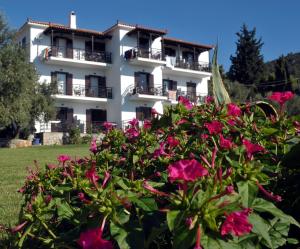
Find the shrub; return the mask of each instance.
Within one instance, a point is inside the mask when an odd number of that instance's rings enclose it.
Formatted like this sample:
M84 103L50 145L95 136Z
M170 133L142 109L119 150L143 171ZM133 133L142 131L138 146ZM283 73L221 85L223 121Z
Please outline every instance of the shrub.
M294 144L300 140L297 134L300 128L284 115L282 108L280 118L273 117L267 118L261 110L255 106L246 105L242 108L234 104L218 107L208 102L200 106L192 106L187 100L181 99L182 103L167 110L165 114L150 121L145 121L143 127L138 127L138 120L132 120L129 127L124 132L106 124L106 135L98 145L93 139L90 149L92 157L73 160L66 155L59 156L57 165L47 165L45 171L32 171L21 191L24 197L24 201L20 215L20 225L14 228L16 246L27 248L152 248L173 248L178 249L196 248L277 248L287 243L297 242L287 237L290 225L300 226L298 222L278 209L274 203L282 201L281 196L271 193L268 185L281 169L281 163Z
M69 143L72 144L81 144L82 140L80 134L81 132L79 127L77 126L71 126L69 130Z

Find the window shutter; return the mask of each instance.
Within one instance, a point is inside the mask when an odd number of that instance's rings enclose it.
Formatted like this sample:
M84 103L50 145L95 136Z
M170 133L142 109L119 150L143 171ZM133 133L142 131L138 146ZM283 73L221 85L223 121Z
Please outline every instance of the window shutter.
M66 81L66 95L72 95L73 89L73 75L71 74L67 74L66 77L67 78Z
M57 37L54 37L53 40L53 42L51 50L51 56L52 56L56 57L57 55L58 50L57 45Z
M154 84L154 75L150 74L148 76L148 86L149 90L148 88L148 93L154 94L155 93Z
M86 130L90 130L92 127L91 126L92 122L91 115L91 109L86 109Z
M107 98L106 89L106 78L104 77L100 77L102 76L98 77L98 97L105 98Z
M134 84L135 82L135 87L138 87L139 85L140 77L139 79L140 73L139 72L135 72L134 75L134 82L135 80Z
M66 42L66 57L69 58L73 59L73 41L71 39L67 39Z
M91 97L91 84L90 77L91 76L87 75L85 77L85 96L89 97L90 95Z
M177 89L177 81L172 81L172 90L176 91Z
M136 107L136 119L141 120L142 120L142 115L141 108L140 107Z
M54 92L57 93L58 91L57 76L57 72L51 72L51 81L50 83L53 87Z

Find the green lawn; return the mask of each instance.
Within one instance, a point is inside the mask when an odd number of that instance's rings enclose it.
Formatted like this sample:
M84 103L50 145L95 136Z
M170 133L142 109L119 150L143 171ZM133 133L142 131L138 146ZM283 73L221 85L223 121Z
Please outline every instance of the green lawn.
M0 149L0 220L0 224L13 225L17 222L21 199L21 194L16 191L24 184L25 178L27 174L26 168L33 165L33 161L37 160L38 164L43 168L46 163L53 163L57 162L57 155L62 154L67 154L72 157L76 157L89 155L88 145L67 145L65 146L41 146L28 148L10 149Z

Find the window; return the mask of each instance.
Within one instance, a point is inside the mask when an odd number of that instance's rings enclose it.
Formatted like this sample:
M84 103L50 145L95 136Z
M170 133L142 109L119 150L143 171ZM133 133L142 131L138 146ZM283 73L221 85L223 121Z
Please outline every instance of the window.
M176 52L175 49L169 47L165 47L164 49L165 53L166 56L170 56L175 57L176 56Z
M23 37L22 41L21 42L22 49L23 48L27 47L26 46L26 37Z
M68 108L62 107L58 107L57 109L56 116L56 120L61 121L65 121L67 120L67 116Z
M152 117L152 113L151 115L152 109L151 107L137 107L136 110L136 118L141 121L146 120L144 119L150 120Z
M138 93L149 94L154 94L154 80L153 75L149 74L151 73L141 72L135 72L135 86Z

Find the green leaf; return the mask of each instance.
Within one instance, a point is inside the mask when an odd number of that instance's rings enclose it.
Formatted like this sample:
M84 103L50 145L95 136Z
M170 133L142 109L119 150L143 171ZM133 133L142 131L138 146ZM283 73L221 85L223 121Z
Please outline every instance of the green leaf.
M137 163L139 160L139 156L135 155L133 155L133 164Z
M176 224L179 225L182 218L183 214L182 215L181 211L177 210L172 210L167 213L167 223L170 231L173 231L175 227Z
M117 242L120 248L125 249L129 249L131 248L129 244L127 243L126 239L128 234L126 230L121 227L117 225L112 222L110 224L110 230L111 234L113 237Z
M287 241L290 245L291 244L297 245L299 242L299 240L294 238L288 238Z
M61 199L56 199L57 211L58 215L60 219L69 219L73 217L74 215L74 213L72 209L68 203L64 201L61 201Z
M132 202L136 204L139 207L145 211L154 211L158 209L157 205L154 198L131 198Z
M260 212L266 212L270 213L276 217L280 218L280 219L289 221L289 223L297 226L300 227L300 224L292 217L284 213L279 209L272 203L263 199L259 198L257 198L253 203L252 208L257 211Z
M249 217L249 221L253 226L252 232L256 234L260 237L261 237L266 241L269 248L273 248L273 247L269 233L270 226L269 226L267 222L258 215L254 213L252 213Z
M300 141L298 144L294 145L288 153L283 156L282 162L283 166L290 168L299 168L300 164L299 160L300 148Z
M241 181L237 183L239 194L241 196L241 200L244 207L251 207L251 206L257 195L258 187L253 183L249 181Z
M279 131L277 130L279 129L269 127L267 128L263 128L261 131L263 134L268 135L268 136L273 134Z
M189 248L193 245L195 244L196 229L190 230L187 229L186 225L184 225L179 228L180 229L175 229L174 233L173 248L174 249L185 249Z

